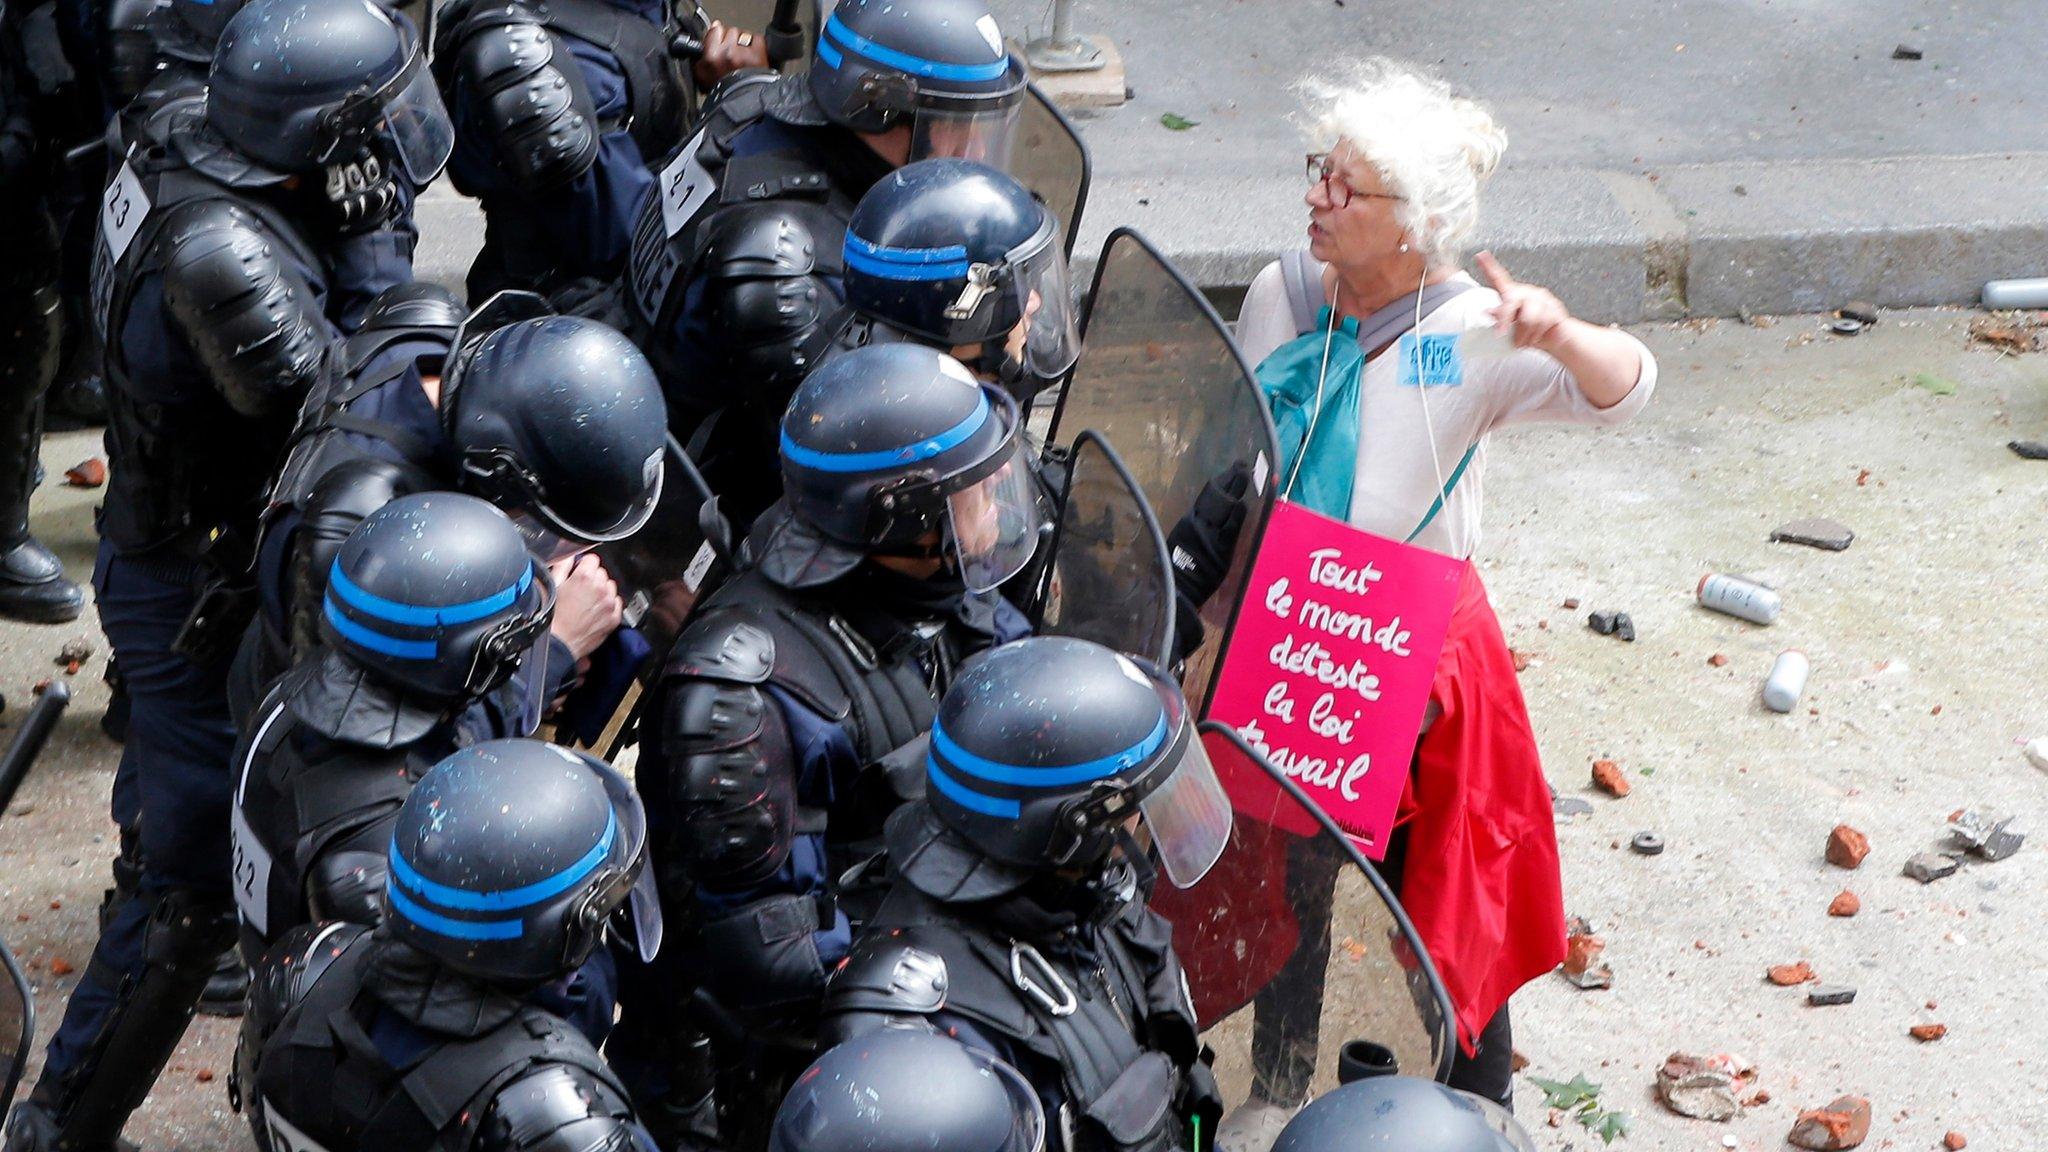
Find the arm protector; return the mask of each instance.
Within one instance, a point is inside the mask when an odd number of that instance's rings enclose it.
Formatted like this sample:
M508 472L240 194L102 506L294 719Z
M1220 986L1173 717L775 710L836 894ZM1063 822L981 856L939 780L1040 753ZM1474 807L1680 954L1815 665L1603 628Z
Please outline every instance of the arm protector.
M461 33L455 70L500 166L520 190L529 193L550 191L568 184L589 171L599 156L600 129L592 95L572 54L540 21L536 13L519 3L503 3L474 10Z
M223 398L240 414L251 417L269 416L295 408L318 377L328 346L338 335L326 318L311 286L278 258L281 246L250 211L224 200L202 200L178 207L162 232L169 245L164 264L164 297L168 314Z
M294 540L288 587L292 653L296 662L320 643L318 627L330 568L347 537L364 518L395 498L430 488L428 478L415 469L373 456L343 460L315 482L302 509L302 520Z
M485 1111L472 1146L476 1152L633 1152L653 1145L640 1127L627 1100L608 1083L583 1068L569 1064L549 1063L535 1065L499 1090Z
M751 401L779 411L843 324L845 315L837 279L842 230L822 235L823 210L785 200L740 205L719 214L705 224L702 309L708 331L720 334L719 346L712 353L729 380L726 402Z

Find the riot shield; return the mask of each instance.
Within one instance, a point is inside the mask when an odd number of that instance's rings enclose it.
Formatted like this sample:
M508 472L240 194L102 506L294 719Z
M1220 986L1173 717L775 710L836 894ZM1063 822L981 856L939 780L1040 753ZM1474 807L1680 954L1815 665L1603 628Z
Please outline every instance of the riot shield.
M1082 323L1083 354L1059 393L1048 436L1053 445L1070 445L1080 431L1092 429L1106 437L1129 467L1168 534L1188 513L1205 486L1240 465L1251 473L1245 517L1219 588L1201 607L1204 641L1186 660L1181 681L1189 699L1205 716L1214 675L1275 494L1270 475L1278 454L1272 422L1249 367L1216 312L1184 276L1136 231L1119 227L1105 242Z
M1174 583L1164 537L1138 484L1108 442L1091 430L1078 437L1069 458L1069 476L1051 548L1035 632L1087 639L1164 666L1170 664L1174 630Z
M1448 1074L1454 1039L1452 1007L1442 983L1402 908L1370 864L1300 788L1226 726L1207 720L1200 725L1205 747L1233 803L1232 838L1219 862L1195 887L1181 891L1160 884L1151 905L1174 924L1174 941L1206 1040L1217 1053L1215 1071L1229 1107L1252 1096L1292 1106L1337 1084L1340 1050L1355 1040L1400 1074L1440 1079Z
M1059 222L1062 251L1070 259L1090 186L1092 162L1089 150L1071 123L1034 84L1029 84L1022 110L1009 166L1010 173L1052 211Z
M33 1045L34 1009L29 986L10 951L0 941L0 1126L4 1126L15 1092L23 1075Z

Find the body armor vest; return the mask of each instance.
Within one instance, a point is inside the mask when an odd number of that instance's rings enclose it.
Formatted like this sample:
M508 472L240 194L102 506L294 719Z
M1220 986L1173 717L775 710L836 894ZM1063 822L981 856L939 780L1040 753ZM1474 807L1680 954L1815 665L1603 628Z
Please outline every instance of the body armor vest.
M378 372L364 371L387 349L400 342L417 341L427 334L425 329L402 328L364 332L348 338L304 402L284 450L284 460L267 500L266 520L286 506L302 510L317 481L336 464L357 454L335 433L346 432L371 436L390 444L406 461L430 469L437 446L423 441L411 430L349 412L351 404L405 375L413 365L403 359L378 366Z

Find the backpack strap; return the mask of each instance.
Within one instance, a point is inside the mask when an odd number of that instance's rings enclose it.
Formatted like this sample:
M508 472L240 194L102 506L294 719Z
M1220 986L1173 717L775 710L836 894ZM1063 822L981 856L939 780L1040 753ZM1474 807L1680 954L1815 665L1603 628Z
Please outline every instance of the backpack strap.
M1321 312L1327 301L1323 285L1322 266L1310 257L1306 250L1296 249L1283 254L1280 258L1282 277L1297 337L1315 329Z

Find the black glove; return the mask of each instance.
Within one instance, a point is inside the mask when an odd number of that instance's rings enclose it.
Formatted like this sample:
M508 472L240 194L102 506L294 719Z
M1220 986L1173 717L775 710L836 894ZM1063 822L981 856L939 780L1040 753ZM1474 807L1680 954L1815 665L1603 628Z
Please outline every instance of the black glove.
M1167 541L1177 592L1199 607L1213 596L1226 574L1247 514L1246 496L1252 475L1248 465L1239 461L1223 474L1207 482L1188 513L1168 532Z
M392 165L365 147L348 160L329 164L325 169L324 197L332 227L338 235L351 236L376 230L395 220L403 204Z

